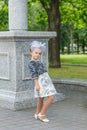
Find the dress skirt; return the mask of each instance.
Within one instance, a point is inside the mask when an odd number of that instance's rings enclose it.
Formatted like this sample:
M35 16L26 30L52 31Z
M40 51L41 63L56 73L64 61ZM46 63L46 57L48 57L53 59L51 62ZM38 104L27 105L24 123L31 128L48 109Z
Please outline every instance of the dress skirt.
M50 77L49 76L47 72L46 72L42 74L41 74L38 79L38 80L40 87L40 91L38 91L40 92L36 91L36 87L35 87L34 91L35 89L35 98L41 97L45 97L57 94L57 92L52 82Z

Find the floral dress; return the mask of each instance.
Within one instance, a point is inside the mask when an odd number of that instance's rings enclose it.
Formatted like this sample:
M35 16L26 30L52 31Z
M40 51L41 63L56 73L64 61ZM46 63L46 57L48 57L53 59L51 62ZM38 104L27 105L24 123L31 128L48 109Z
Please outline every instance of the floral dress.
M57 94L57 92L49 76L45 67L41 61L39 60L30 60L29 64L29 68L32 79L38 79L38 80L40 87L40 91L36 91L36 87L35 86L34 93L35 91L35 95L36 99L38 97L45 97Z

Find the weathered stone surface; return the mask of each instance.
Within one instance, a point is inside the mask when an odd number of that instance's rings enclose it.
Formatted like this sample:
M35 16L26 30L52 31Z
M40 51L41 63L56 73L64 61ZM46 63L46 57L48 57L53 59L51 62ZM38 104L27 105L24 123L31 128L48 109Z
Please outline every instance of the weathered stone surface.
M62 91L66 90L64 91L71 90L80 91L87 92L87 80L82 80L68 79L64 79L58 78L60 79L56 78L52 80L54 81L53 82L56 87L57 91L61 92L59 91L64 90Z

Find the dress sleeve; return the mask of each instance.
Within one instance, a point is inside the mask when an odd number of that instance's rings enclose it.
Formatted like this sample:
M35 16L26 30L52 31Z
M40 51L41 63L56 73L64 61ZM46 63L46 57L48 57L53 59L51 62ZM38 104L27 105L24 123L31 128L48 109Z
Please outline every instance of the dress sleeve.
M38 78L38 74L36 64L33 60L32 62L28 62L30 63L28 64L30 73L32 79L37 79Z

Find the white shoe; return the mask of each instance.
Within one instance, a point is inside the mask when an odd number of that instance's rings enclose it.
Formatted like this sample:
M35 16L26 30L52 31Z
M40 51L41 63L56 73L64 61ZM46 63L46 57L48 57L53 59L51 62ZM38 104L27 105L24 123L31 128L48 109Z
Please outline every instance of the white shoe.
M36 113L34 116L35 119L38 119L38 115Z
M49 120L47 118L43 119L41 117L46 115L41 115L39 112L38 116L38 120L39 119L44 122L49 122Z

